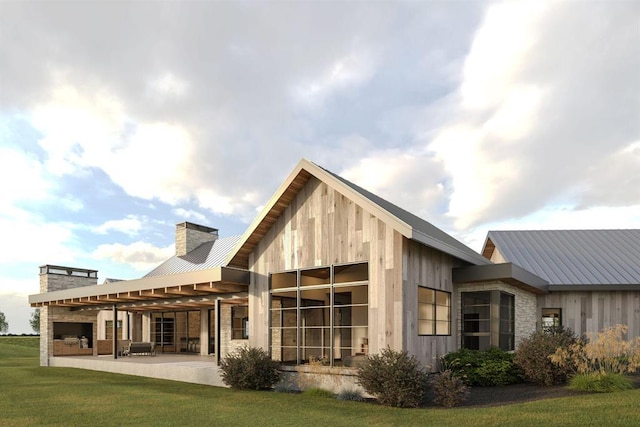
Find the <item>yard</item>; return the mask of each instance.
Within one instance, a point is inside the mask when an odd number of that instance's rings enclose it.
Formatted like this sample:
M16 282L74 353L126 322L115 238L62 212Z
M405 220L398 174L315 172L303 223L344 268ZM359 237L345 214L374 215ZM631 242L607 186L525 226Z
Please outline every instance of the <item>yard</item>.
M435 408L419 409L393 409L370 403L343 402L332 399L268 392L243 392L207 386L76 369L58 368L42 368L38 366L38 340L31 337L0 337L0 424L4 426L62 425L173 425L306 425L356 426L361 425L435 425L439 426L536 425L640 425L640 389L618 393L574 396L493 407L460 408L448 410Z

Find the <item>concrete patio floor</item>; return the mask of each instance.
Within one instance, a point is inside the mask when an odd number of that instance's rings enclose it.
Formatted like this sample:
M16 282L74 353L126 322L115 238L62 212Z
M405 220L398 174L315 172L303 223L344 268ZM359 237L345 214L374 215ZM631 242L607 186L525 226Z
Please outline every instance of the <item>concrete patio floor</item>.
M163 354L154 356L141 356L119 357L115 360L112 355L96 356L75 356L49 357L50 366L57 367L66 367L92 370L131 375L171 380L215 386L226 387L221 379L217 365L213 356L170 354Z

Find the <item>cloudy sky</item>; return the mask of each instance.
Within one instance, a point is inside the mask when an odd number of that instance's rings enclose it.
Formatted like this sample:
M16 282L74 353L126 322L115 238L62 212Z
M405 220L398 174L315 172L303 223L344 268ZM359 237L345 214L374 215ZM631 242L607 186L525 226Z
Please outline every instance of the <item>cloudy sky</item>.
M489 229L639 228L640 220L640 1L498 3L425 1L421 2L36 2L3 0L0 4L0 310L6 314L11 333L30 333L27 294L38 293L38 265L58 264L99 270L99 278L138 278L173 253L174 225L186 220L219 228L222 236L240 234L302 156L415 213L479 250Z

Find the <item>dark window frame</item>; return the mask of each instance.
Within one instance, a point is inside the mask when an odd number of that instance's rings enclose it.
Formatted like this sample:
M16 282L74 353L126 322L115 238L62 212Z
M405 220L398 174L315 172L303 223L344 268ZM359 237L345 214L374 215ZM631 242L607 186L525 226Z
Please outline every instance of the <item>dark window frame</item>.
M461 347L473 350L486 350L492 347L496 347L506 351L515 350L515 295L505 291L495 290L471 291L461 291L461 306L462 328L461 332L462 338ZM473 304L467 304L470 300ZM484 312L484 317L480 314Z
M245 340L249 338L248 321L249 316L248 305L233 305L231 308L231 332L232 330L231 339L234 340Z
M562 326L562 308L556 307L545 307L541 309L541 327L542 331L550 333L559 330ZM553 324L549 326L545 325L545 318L551 318Z
M450 292L424 286L418 284L418 308L417 312L418 326L418 336L451 336L452 332L452 293ZM421 302L421 290L429 291L433 292L433 298L431 303L425 302ZM421 321L431 321L431 333L421 333ZM439 318L438 307L446 307L448 312L447 319ZM447 322L447 333L438 333L438 322ZM421 307L431 311L431 319L421 317ZM448 304L438 304L438 295L445 295Z

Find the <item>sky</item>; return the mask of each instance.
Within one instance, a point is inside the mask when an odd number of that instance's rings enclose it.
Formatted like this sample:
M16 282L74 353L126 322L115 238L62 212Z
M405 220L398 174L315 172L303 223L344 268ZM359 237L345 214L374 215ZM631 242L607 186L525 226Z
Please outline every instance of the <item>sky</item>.
M306 158L416 214L479 251L489 230L519 229L640 228L640 1L522 2L431 1L411 2L312 2L104 1L80 2L0 0L0 311L5 313L11 333L31 333L27 295L39 292L38 265L51 264L99 270L99 284L107 278L137 279L174 253L174 224L187 221L219 228L221 237L241 234L301 158Z

